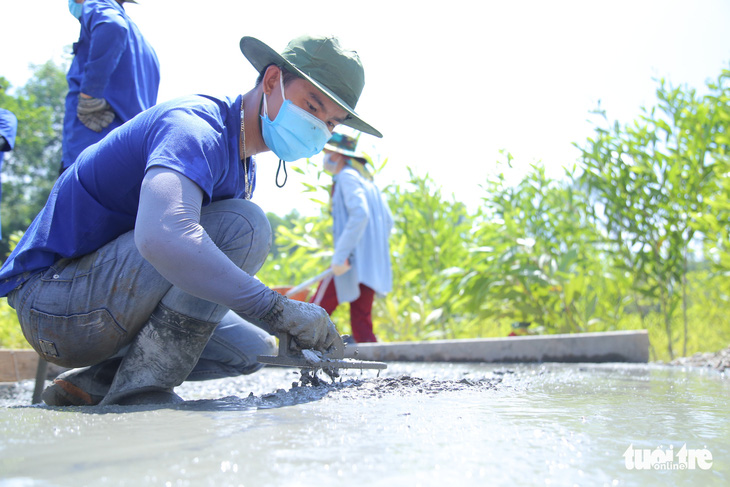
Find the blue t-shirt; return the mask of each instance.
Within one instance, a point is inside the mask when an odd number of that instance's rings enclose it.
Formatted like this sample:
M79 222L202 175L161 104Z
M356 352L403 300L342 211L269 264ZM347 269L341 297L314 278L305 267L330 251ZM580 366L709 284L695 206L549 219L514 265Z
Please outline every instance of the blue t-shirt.
M4 296L34 274L49 267L60 258L73 258L86 255L134 228L139 201L141 184L147 168L161 166L175 170L195 182L204 193L204 206L213 201L244 197L245 170L255 188L255 162L248 160L245 169L239 153L241 96L234 100L197 95L175 99L149 109L113 131L101 141L83 151L72 168L59 177L45 206L36 217L15 249L0 269L0 296Z

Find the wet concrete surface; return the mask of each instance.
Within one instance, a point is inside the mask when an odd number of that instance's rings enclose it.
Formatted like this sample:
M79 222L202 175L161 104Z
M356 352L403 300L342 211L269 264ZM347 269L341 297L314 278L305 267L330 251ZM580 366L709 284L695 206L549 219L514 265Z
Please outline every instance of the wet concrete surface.
M52 408L28 405L34 387L30 380L5 389L0 406L0 487L103 485L124 486L237 486L241 485L316 486L572 485L627 486L662 485L728 485L730 481L730 414L726 406L730 383L721 373L704 369L633 364L554 364L520 365L391 363L386 371L349 371L333 382L323 377L319 386L301 385L299 371L271 367L251 376L184 384L176 390L187 402L173 408L143 407ZM669 447L711 451L713 462L709 470L695 468L682 471L628 469L623 458L627 448L664 449Z
M415 367L397 366L389 371L340 371L340 376L333 379L320 370L315 375L290 368L268 367L250 376L195 382L186 382L175 390L187 401L180 408L210 407L233 408L268 408L299 404L322 399L327 396L364 399L389 395L419 394L430 395L467 390L482 391L496 388L502 381L502 374L509 369L497 368L496 373L476 374L463 370L445 373L451 367L442 365L438 379L426 379L410 375ZM30 406L35 381L28 380L12 384L0 385L0 407ZM49 408L42 404L33 407ZM106 408L87 408L102 411Z

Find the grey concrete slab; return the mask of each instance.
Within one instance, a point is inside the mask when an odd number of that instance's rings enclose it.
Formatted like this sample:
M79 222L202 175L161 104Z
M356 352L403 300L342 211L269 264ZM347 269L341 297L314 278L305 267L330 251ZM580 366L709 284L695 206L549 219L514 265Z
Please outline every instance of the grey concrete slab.
M496 338L378 343L365 343L347 347L345 356L363 360L433 362L586 362L594 363L605 362L620 362L647 363L649 358L649 338L646 330L530 336Z
M0 349L0 382L14 382L22 380L34 378L39 358L38 354L33 350L22 350Z
M13 383L18 381L36 378L39 361L39 356L33 349L0 349L0 383ZM54 364L48 363L46 379L53 379L59 374L68 369Z

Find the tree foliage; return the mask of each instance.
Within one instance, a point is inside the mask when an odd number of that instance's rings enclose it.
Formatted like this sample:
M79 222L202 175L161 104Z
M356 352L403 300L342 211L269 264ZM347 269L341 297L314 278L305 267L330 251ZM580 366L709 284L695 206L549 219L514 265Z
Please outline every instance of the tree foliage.
M649 328L655 357L673 358L678 341L682 343L682 354L702 348L702 335L717 346L726 346L730 332L725 317L730 299L723 280L730 271L728 240L729 193L728 174L729 72L724 70L717 82L708 84L709 94L701 97L688 87L676 88L661 80L657 90L658 103L632 124L597 124L594 136L581 145L582 158L559 179L549 178L538 163L515 184L508 184L504 171L484 184L483 207L471 215L460 202L442 196L434 180L411 172L407 184L386 188L396 227L391 239L395 289L386 299L376 300L374 315L378 335L387 340L400 340L504 335L511 321L531 322L544 333L554 333ZM323 210L320 216L294 220L276 239L283 252L267 268L267 276L288 275L294 283L316 274L327 265L331 249L329 214ZM506 154L505 172L511 165L511 156Z
M628 124L610 123L604 112L593 136L578 145L581 159L560 178L549 178L541 165L535 164L512 185L512 156L506 153L498 174L483 183L483 205L472 213L452 195L444 196L435 180L410 169L408 182L383 188L394 216L395 228L390 240L394 280L393 291L385 298L376 298L373 314L377 334L383 341L506 336L513 321L530 322L542 334L643 328L649 330L654 358L671 359L681 347L682 353L717 350L730 344L730 241L728 229L730 221L730 71L724 70L701 97L690 87L674 87L662 80L657 85L657 105L645 110L640 118ZM15 112L19 120L17 145L3 168L3 234L24 230L43 204L58 172L64 87L63 68L49 63L35 68L35 76L11 97L6 80L0 78L0 105ZM317 183L303 187L320 211L316 216L303 216L295 210L285 216L269 215L275 239L271 254L257 276L271 287L290 287L315 276L329 266L333 250L329 204L318 195L329 191L330 180L309 160L301 170L318 175ZM18 342L18 334L8 333L11 312L0 303L0 345ZM348 306L344 304L332 317L341 332L349 332Z
M726 178L730 168L727 163L727 121L730 117L727 102L730 87L727 82L730 72L725 71L717 84L711 85L711 96L697 97L695 89L672 87L662 80L657 91L658 104L631 124L596 128L596 137L587 141L582 158L584 173L582 180L603 214L593 213L594 220L602 222L620 269L633 275L632 289L642 300L658 304L668 337L673 335L672 323L679 308L684 314L684 353L687 340L687 277L694 248L699 247L701 233L718 235L727 232L727 222L718 222L716 208L726 202ZM668 353L674 357L673 340L668 340Z
M464 275L460 283L471 297L471 309L481 311L494 318L506 318L516 321L533 323L542 329L560 332L589 331L591 326L601 319L615 321L615 316L605 309L599 309L597 281L605 276L607 270L601 259L601 233L587 216L588 196L577 186L574 173L566 171L566 180L559 181L548 178L540 165L534 165L531 170L517 185L508 185L503 172L485 185L484 205L474 233L474 239L470 249L474 264L468 273ZM508 165L512 157L507 154Z
M42 65L32 67L33 75L27 83L10 94L10 85L5 78L0 77L0 106L13 112L19 120L14 151L6 153L2 169L2 200L0 207L3 236L8 236L15 232L24 231L43 206L58 175L61 158L61 145L65 95L67 91L65 76L66 68L50 61ZM5 237L0 243L0 255L6 255L9 249L8 242Z

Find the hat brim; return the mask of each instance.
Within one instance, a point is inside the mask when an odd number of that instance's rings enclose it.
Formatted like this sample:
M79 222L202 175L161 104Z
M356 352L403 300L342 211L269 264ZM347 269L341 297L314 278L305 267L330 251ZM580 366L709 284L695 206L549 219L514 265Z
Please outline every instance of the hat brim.
M245 36L240 39L240 48L243 54L259 73L268 65L273 64L279 66L283 66L310 82L341 108L345 110L349 116L343 123L345 125L360 131L377 137L382 138L382 134L376 129L362 120L356 112L334 93L292 64L263 42L253 37Z
M326 144L323 150L335 152L352 158L366 160L363 156L356 152L343 149L333 145Z

